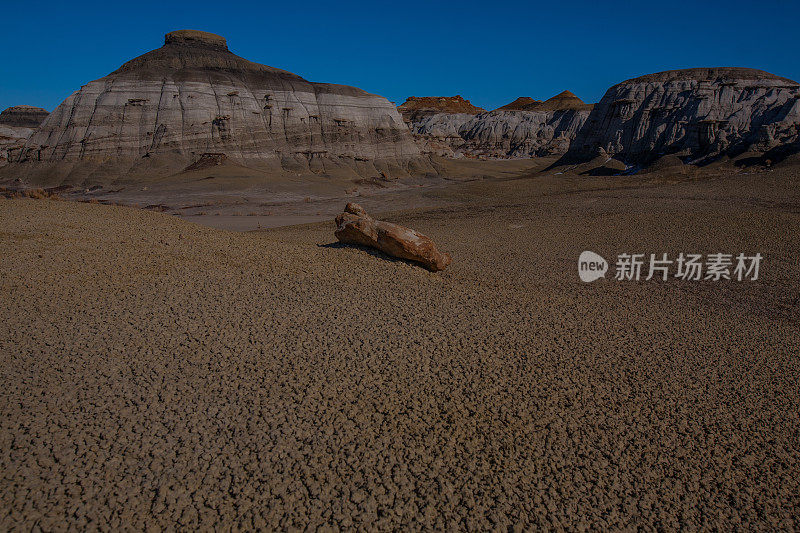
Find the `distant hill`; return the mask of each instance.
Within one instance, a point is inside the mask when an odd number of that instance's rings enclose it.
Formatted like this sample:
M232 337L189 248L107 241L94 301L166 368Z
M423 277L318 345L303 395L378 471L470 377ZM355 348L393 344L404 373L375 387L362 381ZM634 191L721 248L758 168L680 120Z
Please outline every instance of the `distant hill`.
M486 111L483 109L472 105L470 101L465 99L460 95L448 97L444 96L424 97L409 97L398 109L406 122L415 122L426 116L442 113L461 114L459 113L472 114L478 114Z
M570 91L566 90L561 93L545 101L535 100L530 97L520 97L508 104L497 109L497 111L545 111L568 110L591 110L594 105L585 103Z
M0 113L0 125L12 127L35 128L39 126L50 113L46 110L41 108L25 105L18 105L6 109Z

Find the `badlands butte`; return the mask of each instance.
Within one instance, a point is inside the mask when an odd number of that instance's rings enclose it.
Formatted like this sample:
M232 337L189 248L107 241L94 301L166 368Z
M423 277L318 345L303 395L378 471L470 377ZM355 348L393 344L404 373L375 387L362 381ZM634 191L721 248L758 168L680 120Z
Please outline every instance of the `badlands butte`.
M0 358L0 530L134 529L473 530L800 530L800 172L800 85L788 79L746 68L702 68L649 74L614 85L594 104L566 91L541 101L524 95L495 110L481 109L462 97L411 97L400 105L353 87L316 82L237 57L221 36L186 29L166 34L164 44L77 90L52 112L20 104L0 113ZM613 260L620 253L677 254L763 254L756 281L615 281ZM444 270L432 272L372 249L337 242L335 218L402 234L396 223L432 238ZM577 278L577 256L590 249L613 263L605 279L586 285Z
M87 83L46 116L42 109L17 106L0 114L0 185L14 189L57 188L61 196L154 208L188 216L206 214L268 216L333 215L346 194L374 194L441 185L452 180L515 175L537 169L531 158L557 157L554 167L566 173L633 174L662 166L687 174L711 164L751 165L780 162L800 151L800 87L796 82L758 70L739 68L699 68L646 75L612 86L598 103L589 105L567 90L542 102L525 96L490 112L477 107L461 97L412 97L397 108L384 98L353 87L308 81L285 70L253 63L230 52L223 36L184 29L165 35L164 46L131 60L104 78ZM274 226L278 219L255 222Z

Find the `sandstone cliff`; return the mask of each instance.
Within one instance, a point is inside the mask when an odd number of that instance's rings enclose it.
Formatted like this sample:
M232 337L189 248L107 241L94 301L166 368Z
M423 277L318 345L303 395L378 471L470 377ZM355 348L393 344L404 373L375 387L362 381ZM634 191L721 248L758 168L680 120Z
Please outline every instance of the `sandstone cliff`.
M458 113L439 113L421 117L410 125L423 149L443 155L497 158L524 158L566 153L571 141L583 125L592 106L584 103L568 90L554 97L543 102L526 97L519 98L513 102L494 111L476 114Z
M588 120L573 142L564 162L585 161L603 152L630 165L642 165L668 154L678 155L686 162L702 162L724 154L733 155L750 150L765 151L797 141L800 130L800 84L759 70L736 68L700 68L651 74L623 82L610 88L593 110Z
M205 153L224 154L228 160L261 171L303 174L373 176L381 172L396 176L426 165L395 107L383 98L353 87L311 82L289 72L247 61L229 52L224 38L209 33L183 30L167 34L164 46L132 60L104 78L86 84L55 109L20 150L10 153L15 173L52 183L115 180L123 176L169 176L200 160Z

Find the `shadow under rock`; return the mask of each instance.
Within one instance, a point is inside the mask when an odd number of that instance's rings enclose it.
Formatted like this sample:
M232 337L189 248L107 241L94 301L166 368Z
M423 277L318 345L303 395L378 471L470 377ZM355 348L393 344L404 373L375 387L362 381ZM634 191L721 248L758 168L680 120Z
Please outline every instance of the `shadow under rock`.
M395 257L387 254L381 251L367 246L355 244L349 244L338 242L333 242L326 244L318 244L317 246L321 248L332 249L356 249L367 253L372 256L385 261L396 263L403 263L426 270L422 265L413 261Z
M780 145L762 154L741 159L736 162L736 165L741 168L757 165L760 166L770 166L781 162L800 153L800 142L790 144Z

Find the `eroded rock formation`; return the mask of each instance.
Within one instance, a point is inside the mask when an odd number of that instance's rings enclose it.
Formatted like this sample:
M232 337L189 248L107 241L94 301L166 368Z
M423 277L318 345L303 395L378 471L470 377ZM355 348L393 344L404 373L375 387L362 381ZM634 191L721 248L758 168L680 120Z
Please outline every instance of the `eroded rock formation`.
M353 87L311 82L284 70L253 63L229 52L224 38L203 32L183 30L166 34L164 46L132 60L104 78L87 83L55 109L23 147L12 154L17 173L57 182L106 181L139 174L151 177L168 176L200 160L203 154L223 154L232 161L256 170L287 172L296 175L310 172L323 175L372 176L383 172L397 176L426 165L396 109L384 98Z
M565 153L573 139L589 115L592 106L584 103L568 90L543 102L526 97L519 98L513 102L494 111L477 114L459 113L438 113L421 117L410 125L424 149L443 155L500 158L523 158Z
M7 163L9 150L13 152L22 148L27 140L33 132L49 114L45 109L23 105L8 108L0 113L0 166Z
M601 151L630 165L646 164L665 155L675 154L687 162L699 162L725 154L732 155L746 151L766 151L781 145L797 142L800 131L800 84L759 70L736 68L700 68L656 73L623 82L610 88L595 107L586 123L573 142L564 162L588 160Z
M344 212L336 217L337 228L334 234L341 243L361 245L377 249L389 255L418 263L427 269L436 272L444 269L451 263L450 255L439 251L431 239L411 229L395 224L373 219L360 205L353 203L347 203Z
M31 128L6 126L0 123L0 166L7 164L9 151L12 154L21 150L27 140L32 134L34 130Z

